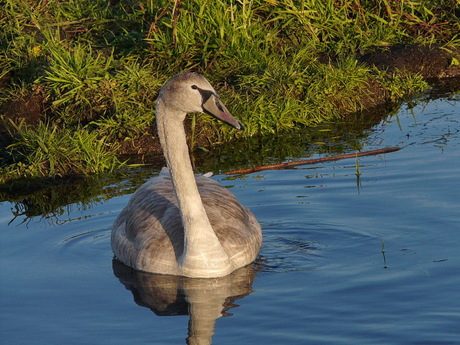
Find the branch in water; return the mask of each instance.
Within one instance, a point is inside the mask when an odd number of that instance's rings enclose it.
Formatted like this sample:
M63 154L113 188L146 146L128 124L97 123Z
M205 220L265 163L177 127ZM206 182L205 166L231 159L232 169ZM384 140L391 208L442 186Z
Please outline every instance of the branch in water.
M400 150L399 146L387 148L374 150L341 155L334 156L315 159L304 160L289 162L268 165L245 169L241 169L223 173L228 175L233 174L244 174L262 171L265 170L272 170L277 169L277 170L289 168L294 166L314 164L344 159L382 154L393 152Z

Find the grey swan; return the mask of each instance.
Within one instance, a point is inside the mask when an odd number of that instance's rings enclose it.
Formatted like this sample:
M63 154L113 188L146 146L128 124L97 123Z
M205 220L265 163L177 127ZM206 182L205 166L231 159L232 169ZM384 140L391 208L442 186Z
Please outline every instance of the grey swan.
M260 249L262 238L262 230L254 215L240 204L232 193L207 176L194 174L190 159L183 122L187 113L200 112L209 114L237 129L242 129L242 124L232 116L208 81L200 74L189 72L182 72L174 76L161 88L156 104L156 118L159 138L167 164L158 177L152 178L142 185L133 195L114 223L111 235L111 245L116 258L128 266L141 271L197 278L222 277L254 261Z

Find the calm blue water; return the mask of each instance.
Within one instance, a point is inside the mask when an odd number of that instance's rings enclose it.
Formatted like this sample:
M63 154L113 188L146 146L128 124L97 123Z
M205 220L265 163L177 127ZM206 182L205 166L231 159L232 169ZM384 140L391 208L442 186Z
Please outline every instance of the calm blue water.
M197 281L182 279L165 280L160 276L135 274L121 265L113 265L109 240L111 224L129 199L130 193L86 204L77 202L62 207L58 215L14 218L15 203L0 202L0 328L2 344L175 344L196 343L212 336L213 344L460 344L460 104L457 97L421 103L409 110L405 104L396 115L367 130L362 150L394 146L403 147L400 151L384 155L299 167L289 170L267 171L241 176L219 176L214 177L232 190L243 204L252 210L263 226L264 240L260 258L255 266L226 280ZM195 318L189 323L188 308ZM225 317L219 317L223 308Z

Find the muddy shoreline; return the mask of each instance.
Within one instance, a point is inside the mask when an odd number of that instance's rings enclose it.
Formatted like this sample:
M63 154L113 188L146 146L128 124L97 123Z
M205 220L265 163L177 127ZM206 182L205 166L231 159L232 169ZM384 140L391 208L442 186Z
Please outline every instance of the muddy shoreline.
M388 48L381 52L367 54L357 57L358 61L366 65L390 72L407 71L413 73L420 73L429 84L434 87L444 86L451 91L457 90L460 85L460 47L446 49L440 46L429 47L417 45L406 46L400 45ZM23 99L4 103L0 109L0 113L6 114L8 118L17 121L24 119L25 123L35 124L45 117L46 109L46 96L38 91ZM157 154L161 153L161 148L156 137L156 129L153 123L148 133L131 140L120 140L119 155L136 155ZM390 102L389 95L375 80L368 80L368 90L363 95L361 101L365 110L369 110L376 107L381 106ZM206 138L196 138L196 146L210 146ZM339 109L345 115L349 115L347 109Z

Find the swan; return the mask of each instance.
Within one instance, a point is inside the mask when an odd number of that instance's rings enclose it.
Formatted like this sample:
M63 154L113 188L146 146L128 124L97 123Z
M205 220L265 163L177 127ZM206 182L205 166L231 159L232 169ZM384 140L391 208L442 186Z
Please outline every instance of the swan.
M197 278L222 277L254 261L260 249L262 238L261 227L252 213L241 205L232 193L207 176L194 174L190 159L183 122L187 113L200 112L209 114L237 129L241 129L242 125L228 110L221 101L215 90L202 75L190 72L182 72L172 77L160 90L156 103L156 118L159 138L167 164L167 168L163 168L159 176L149 180L136 191L113 224L111 236L111 245L116 258L128 266L140 271Z

